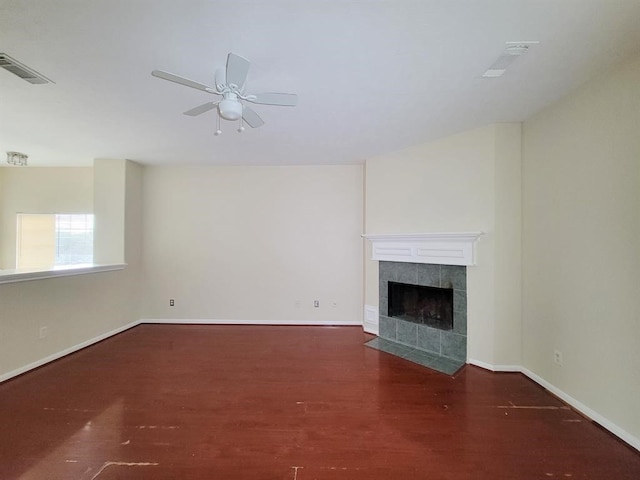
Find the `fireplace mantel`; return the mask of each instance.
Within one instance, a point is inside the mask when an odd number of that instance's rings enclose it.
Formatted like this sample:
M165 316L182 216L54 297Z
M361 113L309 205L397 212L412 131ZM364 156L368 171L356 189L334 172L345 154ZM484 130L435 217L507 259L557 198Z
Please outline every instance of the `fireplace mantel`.
M372 260L419 263L470 266L475 264L475 242L484 232L457 232L455 233L391 234L366 234L362 236L372 242Z

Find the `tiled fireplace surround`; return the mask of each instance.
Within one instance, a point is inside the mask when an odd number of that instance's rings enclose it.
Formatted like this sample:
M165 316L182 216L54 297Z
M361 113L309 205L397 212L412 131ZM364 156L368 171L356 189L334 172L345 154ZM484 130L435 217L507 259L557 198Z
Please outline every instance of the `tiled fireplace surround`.
M466 281L466 267L457 265L445 265L401 262L379 261L379 334L380 338L394 342L445 358L465 362L467 349L467 304ZM406 321L388 316L388 281L415 285L453 289L453 330L447 331Z

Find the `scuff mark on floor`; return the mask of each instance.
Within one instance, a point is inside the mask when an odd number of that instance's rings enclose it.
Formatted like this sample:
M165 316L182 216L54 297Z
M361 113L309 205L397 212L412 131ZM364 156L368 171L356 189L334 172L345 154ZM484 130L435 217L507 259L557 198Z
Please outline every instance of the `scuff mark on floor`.
M44 407L43 410L48 411L56 411L73 412L90 413L94 412L98 412L98 410L85 409L69 408L62 408Z
M140 426L136 426L133 428L142 429L177 429L181 427L177 426L168 426L148 425L138 425Z
M110 466L125 466L129 467L138 466L157 466L160 464L156 462L123 462L107 461L102 466L90 480L95 480L104 470Z
M290 467L294 469L294 476L293 480L297 480L298 469L303 468L305 467L297 466Z
M338 470L340 470L345 471L349 469L348 467L338 467L332 466L330 467L321 467L321 469ZM353 467L355 468L350 468L350 470L355 470L357 471L361 469L358 467Z
M570 410L570 406L522 406L516 405L512 402L509 402L510 405L499 405L495 408L512 409L523 409L544 410Z

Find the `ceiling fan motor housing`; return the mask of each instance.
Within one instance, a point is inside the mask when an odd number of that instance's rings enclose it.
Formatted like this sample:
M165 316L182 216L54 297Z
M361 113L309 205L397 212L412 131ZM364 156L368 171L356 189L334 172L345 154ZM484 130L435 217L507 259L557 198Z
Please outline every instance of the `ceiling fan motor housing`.
M232 93L225 93L224 98L218 105L218 109L221 116L227 120L231 120L232 121L240 119L242 116L243 111L243 107L241 103L238 99L236 94Z

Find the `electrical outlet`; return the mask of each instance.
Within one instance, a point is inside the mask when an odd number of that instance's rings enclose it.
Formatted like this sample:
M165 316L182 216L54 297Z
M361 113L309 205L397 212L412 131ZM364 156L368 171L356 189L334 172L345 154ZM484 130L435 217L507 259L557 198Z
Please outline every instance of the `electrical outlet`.
M40 327L39 332L39 338L42 339L46 337L48 333L48 330L46 326L42 326L44 327Z
M337 308L337 301L333 301L331 305L333 308Z
M173 307L174 305L175 307L175 303L174 299L170 299L169 302L169 306Z
M296 300L294 303L295 308L297 309L301 308L301 302L300 300Z
M314 307L317 307L315 308L319 307L319 300L314 300Z
M563 359L562 352L558 351L559 350L554 350L554 358L553 356L554 363L561 366L563 363Z

